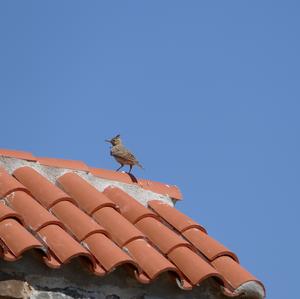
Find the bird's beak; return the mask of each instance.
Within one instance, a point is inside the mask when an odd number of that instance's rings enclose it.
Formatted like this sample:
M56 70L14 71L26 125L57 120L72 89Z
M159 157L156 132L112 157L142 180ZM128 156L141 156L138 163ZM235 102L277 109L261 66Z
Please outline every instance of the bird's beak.
M106 138L105 142L111 143L111 140L107 140Z

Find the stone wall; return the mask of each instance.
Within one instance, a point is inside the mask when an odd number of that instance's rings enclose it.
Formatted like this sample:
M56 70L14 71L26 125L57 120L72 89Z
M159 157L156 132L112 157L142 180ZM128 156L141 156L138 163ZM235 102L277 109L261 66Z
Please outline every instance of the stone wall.
M216 282L211 280L207 280L191 291L184 291L179 288L174 281L168 274L164 274L154 282L148 285L142 284L137 281L132 273L132 269L120 267L111 273L102 277L98 277L89 272L79 259L75 260L71 263L59 269L51 269L45 265L38 254L33 251L31 251L18 261L14 262L0 261L0 298L62 299L80 298L115 299L158 299L162 298L173 299L181 299L185 298L194 299L219 299L226 298L220 293L220 288Z

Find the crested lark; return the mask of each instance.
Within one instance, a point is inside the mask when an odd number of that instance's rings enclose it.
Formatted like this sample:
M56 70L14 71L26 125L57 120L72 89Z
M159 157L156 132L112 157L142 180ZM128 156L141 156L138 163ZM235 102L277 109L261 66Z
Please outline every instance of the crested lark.
M110 140L105 140L106 142L111 143L112 146L110 152L111 156L113 156L117 162L121 165L116 171L119 171L124 165L128 165L130 166L129 173L131 173L132 168L135 164L136 165L143 169L142 165L139 162L131 152L123 146L120 136L121 135L117 135Z

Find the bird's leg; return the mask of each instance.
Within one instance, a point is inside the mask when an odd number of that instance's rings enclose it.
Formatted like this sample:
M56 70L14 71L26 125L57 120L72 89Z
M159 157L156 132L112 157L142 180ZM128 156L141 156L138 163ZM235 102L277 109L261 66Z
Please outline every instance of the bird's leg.
M115 171L119 171L124 165L125 164L121 164L121 166Z
M133 166L131 165L130 164L130 168L128 173L132 173L131 172Z

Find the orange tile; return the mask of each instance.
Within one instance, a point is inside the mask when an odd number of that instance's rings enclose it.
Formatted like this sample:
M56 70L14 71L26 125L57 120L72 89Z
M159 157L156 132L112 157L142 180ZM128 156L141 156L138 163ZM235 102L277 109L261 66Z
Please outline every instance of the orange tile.
M123 216L133 224L145 217L156 217L156 214L146 208L132 197L122 190L118 188L113 186L108 186L103 192L103 194L107 196L110 199L117 204L119 208L122 215Z
M184 246L191 247L191 244L186 241L180 236L156 219L152 217L148 217L142 219L135 224L137 228L145 234L151 241L154 244L165 254L168 254L170 251L179 246Z
M127 264L132 265L136 267L137 266L130 256L129 256L123 251L120 248L104 235L99 233L95 233L87 237L83 242L86 243L89 250L91 252L104 268L105 270L109 272L120 265Z
M144 189L152 191L156 193L168 196L177 200L181 200L182 199L182 195L178 187L173 185L170 185L143 179L139 179L138 182L139 185Z
M91 256L85 248L84 248L77 242L58 225L48 225L42 228L38 233L43 241L49 248L59 260L60 262L65 263L69 262L72 258L80 256L86 257L92 261Z
M19 222L14 219L5 219L0 222L0 238L8 248L14 256L17 259L21 257L22 253L33 248L43 248L42 244L27 231ZM9 256L10 261L12 256Z
M13 177L2 167L0 167L0 198L4 197L10 193L15 191L20 190L27 191L26 187L19 182Z
M60 189L54 185L43 176L36 171L32 168L26 166L16 169L13 174L22 184L26 186L35 199L39 201L47 210L56 203L60 201L67 200L74 202L75 205L77 203L73 199Z
M21 215L24 220L25 224L33 230L36 231L49 224L54 224L61 225L60 221L50 213L30 196L26 193L22 191L17 191L7 196L6 200L9 206Z
M168 257L178 268L191 282L194 285L196 285L210 277L214 277L220 279L222 279L221 275L207 262L198 255L186 247L177 247L168 254Z
M211 263L224 278L228 284L231 290L234 290L243 284L249 281L255 281L262 285L262 283L254 276L247 271L235 261L230 257L226 256L222 256L217 258Z
M89 183L78 175L74 173L67 173L62 176L57 180L60 187L76 201L79 207L87 213L90 214L94 213L97 210L103 207L115 207L116 205L102 193Z
M138 179L131 174L119 172L103 169L90 167L90 172L94 175L101 178L111 180L117 181L129 184L137 184L144 189L152 191L159 194L167 195L172 198L179 200L182 199L182 195L178 187L161 183L143 179Z
M148 243L142 239L137 239L128 243L124 248L127 253L135 260L136 260L139 265L144 272L153 280L162 273L169 271L174 272L178 276L179 271L175 266L162 255L157 251Z
M72 259L85 257L84 261L88 261L87 266L92 271L97 275L104 275L105 271L98 263L97 265L95 258L84 248L60 227L56 225L48 225L40 230L38 233L41 238L54 255L61 263L65 264L71 261Z
M40 157L38 158L37 159L38 163L42 165L55 167L62 168L72 169L76 170L80 170L88 172L89 170L89 168L84 162L75 160L68 160L56 158L44 158Z
M24 221L21 215L7 206L1 202L0 205L0 222L5 219L9 218L13 218L18 221L19 221L22 225Z
M104 179L117 181L129 184L136 183L137 181L134 177L129 175L128 173L118 172L112 170L108 170L99 168L96 168L90 167L90 171L93 175Z
M86 214L77 207L68 201L62 201L52 206L51 211L58 217L70 232L75 236L78 241L81 241L90 235L94 233L106 233L103 227L102 227Z
M161 201L157 200L153 200L149 202L148 203L149 207L151 208L167 222L179 231L182 232L192 227L197 228L205 232L206 232L205 227L204 229L201 225L194 221L186 215L176 209L165 203Z
M98 210L93 214L93 218L102 226L108 231L114 241L121 247L133 240L140 238L144 238L144 235L134 226L130 222L120 215L117 211L109 207L105 207L99 210Z
M196 228L193 228L186 230L183 232L183 236L187 239L203 254L211 261L220 256L225 255L231 256L234 260L238 261L238 260L237 256L223 245L202 231Z
M14 150L0 149L0 156L3 156L8 157L21 159L31 161L36 161L36 159L31 153L23 151Z

